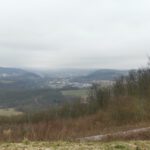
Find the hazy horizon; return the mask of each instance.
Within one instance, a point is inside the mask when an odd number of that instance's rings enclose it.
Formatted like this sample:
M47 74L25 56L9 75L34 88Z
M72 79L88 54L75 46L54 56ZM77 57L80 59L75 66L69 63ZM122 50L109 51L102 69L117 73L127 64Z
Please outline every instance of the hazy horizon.
M24 1L16 0L6 0L1 2L0 9L0 18L1 22L0 29L0 66L5 67L27 68L32 69L34 68L39 69L52 69L75 68L93 68L126 69L133 69L145 66L147 62L147 57L150 53L150 43L149 41L150 37L150 18L149 20L150 13L149 4L150 6L150 1L146 0L141 1L137 0L117 1L119 0L96 0L92 1L86 0L63 0L65 1L57 0L28 0Z
M126 71L134 70L147 67L145 64L145 66L143 65L140 66L140 65L136 68L137 67L133 68L111 68L107 67L109 68L97 67L81 68L74 67L70 68L65 67L57 68L48 68L40 67L42 68L36 67L23 67L19 66L21 67L13 66L0 66L0 68L3 68L10 69L8 68L13 69L20 69L28 71L32 71L35 72L33 71L37 72L35 71L40 72L48 72L46 71L50 72L48 71L52 72L50 71L54 72L52 71L56 72L71 71L80 71L78 70L85 71L89 71L104 70L117 70L115 71L119 70Z

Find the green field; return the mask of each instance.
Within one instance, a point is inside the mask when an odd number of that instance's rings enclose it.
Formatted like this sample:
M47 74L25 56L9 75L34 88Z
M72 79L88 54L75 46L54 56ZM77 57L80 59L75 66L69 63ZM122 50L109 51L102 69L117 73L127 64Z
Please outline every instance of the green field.
M10 143L1 144L0 146L0 150L150 150L150 141L141 141L123 142L111 142L107 143L93 142L81 142L83 143L77 142L54 142L50 143L44 142L30 142L26 141L26 142L16 144L14 143L10 144Z
M88 92L88 90L86 89L81 89L77 90L63 90L62 93L64 96L69 96L82 97L87 96Z
M9 109L0 109L0 116L9 116L7 117L12 116L21 115L22 113L23 112L16 111L16 110L12 108L7 108Z

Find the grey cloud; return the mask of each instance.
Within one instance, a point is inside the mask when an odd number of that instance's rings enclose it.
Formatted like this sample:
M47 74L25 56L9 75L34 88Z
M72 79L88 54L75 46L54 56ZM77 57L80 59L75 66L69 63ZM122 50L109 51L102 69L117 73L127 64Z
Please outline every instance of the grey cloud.
M145 64L146 59L146 55L150 53L150 45L149 41L150 37L150 18L149 20L150 12L150 0L128 0L124 1L116 0L60 0L6 0L1 2L0 9L0 18L1 22L0 27L0 65L26 67L45 67L49 68L74 67L82 68L87 67L131 68L137 67L142 64Z

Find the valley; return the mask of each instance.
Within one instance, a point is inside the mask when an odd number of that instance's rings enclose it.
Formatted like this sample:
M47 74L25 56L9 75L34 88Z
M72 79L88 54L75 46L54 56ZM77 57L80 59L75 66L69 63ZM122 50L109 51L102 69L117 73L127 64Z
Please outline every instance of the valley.
M17 68L10 68L0 67L0 108L4 109L11 108L21 111L34 111L47 109L50 107L63 104L67 101L73 101L78 98L84 98L88 96L88 91L93 84L98 84L105 87L114 84L113 77L118 77L122 74L123 75L127 73L126 71L111 70L105 69L107 70L102 70L96 71L91 69L87 70L85 69L81 70L73 69L57 71L45 71L43 72L31 70L30 71ZM109 74L106 78L105 74ZM99 78L95 77L99 75Z

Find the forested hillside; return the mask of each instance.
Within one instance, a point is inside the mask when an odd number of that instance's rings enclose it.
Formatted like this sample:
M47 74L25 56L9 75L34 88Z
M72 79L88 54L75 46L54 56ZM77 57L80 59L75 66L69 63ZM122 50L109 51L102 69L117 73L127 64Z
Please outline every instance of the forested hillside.
M32 110L33 111L38 109L39 111L43 109L46 109L51 106L56 105L62 104L64 101L65 100L63 96L59 91L51 89L36 89L32 90L16 89L1 89L0 92L0 107L3 108L14 108L25 111L30 110L30 111Z

